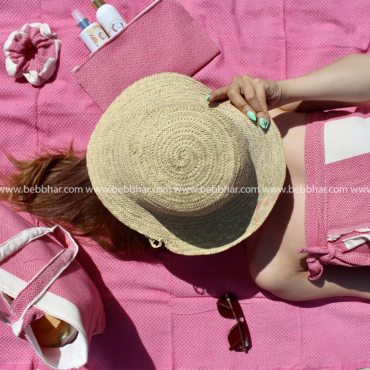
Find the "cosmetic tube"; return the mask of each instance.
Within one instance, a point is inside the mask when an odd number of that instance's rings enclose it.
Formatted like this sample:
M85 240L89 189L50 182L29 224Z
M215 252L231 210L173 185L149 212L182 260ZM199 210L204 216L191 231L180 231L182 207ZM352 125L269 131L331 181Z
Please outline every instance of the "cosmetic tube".
M102 0L91 0L94 7L97 11L96 16L98 21L102 26L108 35L111 37L113 36L127 26L127 24L122 17L118 12L114 6L107 4Z
M98 23L90 23L82 14L78 9L77 9L72 12L72 15L82 30L80 34L80 38L91 52L95 51L99 47L110 38L108 36L102 28Z

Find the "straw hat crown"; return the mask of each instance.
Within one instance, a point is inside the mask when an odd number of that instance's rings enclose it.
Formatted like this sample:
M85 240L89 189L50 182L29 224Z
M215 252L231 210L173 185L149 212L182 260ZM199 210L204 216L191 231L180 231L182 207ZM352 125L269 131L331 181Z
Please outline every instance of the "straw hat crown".
M248 142L242 130L227 116L221 113L211 115L206 113L211 109L201 100L188 102L184 100L176 104L161 102L160 107L156 104L152 110L144 107L145 115L137 115L125 125L125 131L121 138L119 151L123 154L118 158L117 166L121 169L121 185L132 186L128 196L145 209L165 214L181 216L198 216L208 214L229 201L234 194L225 190L245 186L253 171L253 167L248 150ZM222 188L226 191L217 191Z
M175 73L160 73L142 79L129 86L110 106L100 119L91 137L87 152L87 165L90 179L95 189L112 189L97 194L105 206L124 224L156 241L163 242L168 249L177 253L191 255L216 253L227 249L241 241L257 229L265 219L275 203L277 193L257 191L262 187L282 187L285 176L285 160L280 133L272 121L268 130L263 130L227 101L217 104L204 101L211 89L190 77Z

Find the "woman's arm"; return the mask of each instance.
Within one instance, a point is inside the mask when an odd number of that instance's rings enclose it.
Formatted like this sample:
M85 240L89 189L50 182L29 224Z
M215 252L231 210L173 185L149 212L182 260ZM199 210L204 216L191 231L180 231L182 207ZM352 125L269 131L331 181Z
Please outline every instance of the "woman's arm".
M369 101L361 102L349 102L327 101L299 101L292 103L288 104L278 107L282 110L287 111L303 112L322 111L331 109L346 108L344 107L359 106L364 105L369 103Z
M285 104L279 107L284 110L297 111L306 111L332 109L351 106L357 106L366 104L370 102L370 55L360 54L350 54L328 65L297 78L279 81L277 81L282 93L281 102Z
M206 99L210 102L221 99L229 98L233 104L254 121L261 120L268 124L269 117L268 110L279 107L284 110L291 111L303 111L324 110L352 106L364 105L370 102L370 55L358 54L350 54L326 66L296 78L278 81L265 80L247 75L235 76L230 84L213 91Z

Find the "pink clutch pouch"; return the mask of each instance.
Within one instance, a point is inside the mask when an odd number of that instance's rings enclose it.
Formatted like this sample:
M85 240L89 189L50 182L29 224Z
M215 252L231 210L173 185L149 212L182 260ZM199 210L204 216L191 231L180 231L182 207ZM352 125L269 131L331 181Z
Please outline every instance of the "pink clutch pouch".
M78 82L104 112L120 93L135 81L153 74L164 72L175 72L191 76L195 74L220 53L218 46L211 40L181 4L178 0L157 0L148 7L131 21L123 30L110 39L94 52L90 56L81 66L75 68L74 74Z

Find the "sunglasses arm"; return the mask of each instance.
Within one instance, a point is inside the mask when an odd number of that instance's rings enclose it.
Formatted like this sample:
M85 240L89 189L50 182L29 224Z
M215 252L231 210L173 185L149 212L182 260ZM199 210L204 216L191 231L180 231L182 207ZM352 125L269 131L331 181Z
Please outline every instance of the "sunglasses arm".
M233 314L235 319L236 319L238 326L239 331L241 339L242 339L242 348L244 352L246 352L245 339L243 333L243 331L241 327L241 322L238 316L237 316L233 307L230 299L228 295L226 295L226 298L228 302Z

